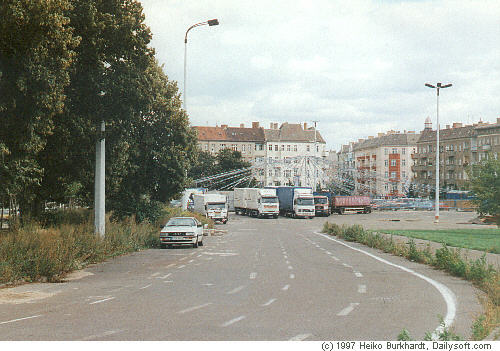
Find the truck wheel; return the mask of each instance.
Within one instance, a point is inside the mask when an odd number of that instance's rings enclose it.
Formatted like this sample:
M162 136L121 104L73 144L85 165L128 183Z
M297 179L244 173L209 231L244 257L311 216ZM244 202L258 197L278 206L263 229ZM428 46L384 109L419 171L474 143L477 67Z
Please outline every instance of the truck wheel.
M343 215L344 214L344 210L345 209L341 208L338 213L341 215Z

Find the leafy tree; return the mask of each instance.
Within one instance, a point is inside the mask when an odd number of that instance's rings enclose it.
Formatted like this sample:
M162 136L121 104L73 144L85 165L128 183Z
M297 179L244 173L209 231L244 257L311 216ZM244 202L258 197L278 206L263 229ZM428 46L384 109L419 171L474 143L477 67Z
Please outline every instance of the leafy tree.
M2 151L0 174L2 185L0 190L2 197L16 197L24 212L28 214L35 210L33 203L34 195L40 186L44 170L36 158L46 145L46 138L53 132L55 116L63 110L65 95L64 90L69 83L69 70L74 54L73 48L77 46L79 38L74 35L66 14L71 8L69 0L3 0L0 6L0 79L0 143Z
M484 160L478 165L473 165L468 168L468 173L470 181L470 187L475 197L473 200L478 206L478 211L480 215L484 215L489 214L496 217L496 223L500 228L500 160L495 159L491 156Z
M190 168L188 174L189 178L194 180L216 174L216 157L209 152L197 150L199 151L196 154L196 159Z

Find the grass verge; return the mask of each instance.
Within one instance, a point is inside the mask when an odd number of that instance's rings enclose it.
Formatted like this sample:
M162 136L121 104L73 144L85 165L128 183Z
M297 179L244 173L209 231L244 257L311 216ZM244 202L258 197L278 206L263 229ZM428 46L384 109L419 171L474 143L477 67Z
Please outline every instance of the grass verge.
M119 221L110 221L108 214L106 225L106 235L102 238L94 234L94 229L92 213L87 210L76 210L80 213L67 212L50 215L50 221L34 222L0 235L0 283L13 284L22 282L45 281L57 282L67 273L93 263L101 262L108 258L143 249L159 247L159 238L160 224L165 224L169 218L177 216L194 216L213 227L213 222L200 215L174 208L165 207L161 216L155 223L144 222L136 223L135 218L129 218Z
M500 254L500 229L476 229L472 230L464 229L456 229L452 230L378 230L384 233L404 236L414 238L428 240L441 243L450 246L463 248L490 252Z
M455 276L463 278L471 282L486 294L481 300L485 312L477 318L472 327L472 339L481 340L500 324L500 273L486 263L485 256L475 260L463 259L459 249L450 249L445 245L433 253L429 245L423 250L417 248L412 238L406 244L395 242L392 237L388 238L376 232L367 231L359 225L347 226L340 226L334 223L325 222L323 232L346 240L358 242L373 248L379 249L385 252L404 257L415 262L424 263L445 271Z

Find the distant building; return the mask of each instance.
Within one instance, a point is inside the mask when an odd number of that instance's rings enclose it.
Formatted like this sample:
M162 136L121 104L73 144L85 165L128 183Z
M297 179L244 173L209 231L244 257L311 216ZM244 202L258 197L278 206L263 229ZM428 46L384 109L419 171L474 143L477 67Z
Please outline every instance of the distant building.
M377 137L371 137L359 140L353 147L355 158L356 171L354 176L356 193L369 195L373 197L398 197L405 196L408 190L413 177L412 167L413 161L411 155L416 152L417 142L419 135L411 131L402 133L395 131L389 131L386 133L379 133Z
M293 185L312 186L316 183L323 187L327 182L326 175L328 153L325 148L326 143L319 131L312 127L308 127L307 123L301 124L283 123L279 128L277 123L271 123L269 129L261 128L258 122L252 122L252 128L245 128L243 124L238 127L229 127L225 124L218 127L206 127L198 126L194 127L198 134L198 144L201 150L215 154L224 148L240 151L244 159L251 162L254 167L254 176L262 186Z

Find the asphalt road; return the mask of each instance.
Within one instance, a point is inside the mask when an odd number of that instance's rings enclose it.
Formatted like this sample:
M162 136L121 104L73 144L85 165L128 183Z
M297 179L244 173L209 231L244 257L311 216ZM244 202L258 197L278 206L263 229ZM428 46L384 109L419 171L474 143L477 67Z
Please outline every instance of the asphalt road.
M403 328L408 329L413 337L422 339L426 331L434 331L439 325L438 315L446 317L456 332L468 338L473 319L480 310L476 297L477 291L468 283L427 267L356 244L337 241L318 233L324 219L304 220L282 218L278 219L257 219L232 215L229 223L217 227L228 231L223 236L204 237L204 247L148 250L121 257L90 267L73 276L73 280L56 284L32 284L0 290L0 340L394 340Z

